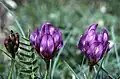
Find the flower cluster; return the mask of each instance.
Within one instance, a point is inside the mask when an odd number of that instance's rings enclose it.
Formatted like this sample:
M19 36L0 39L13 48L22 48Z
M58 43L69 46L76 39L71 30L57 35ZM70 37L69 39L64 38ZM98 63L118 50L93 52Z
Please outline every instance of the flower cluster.
M7 50L12 56L14 59L15 57L15 53L17 52L19 45L19 37L18 33L16 33L14 34L12 30L10 35L11 36L9 36L4 40L4 44Z
M56 51L58 51L63 45L62 34L59 29L55 28L52 24L48 23L46 23L42 25L41 28L37 28L34 32L31 33L30 38L31 45L35 48L38 53L43 59L48 60L52 59Z
M85 53L85 54L88 58L90 62L91 65L93 65L97 63L103 56L105 53L109 51L111 47L112 47L110 43L112 43L108 41L108 33L106 29L102 29L102 32L100 33L97 32L97 28L98 24L94 24L90 26L80 38L80 40L78 46L81 51Z

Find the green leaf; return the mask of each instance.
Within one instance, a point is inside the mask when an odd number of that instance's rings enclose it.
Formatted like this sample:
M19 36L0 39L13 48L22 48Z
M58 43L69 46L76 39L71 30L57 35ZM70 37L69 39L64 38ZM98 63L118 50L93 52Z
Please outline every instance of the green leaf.
M31 52L31 50L21 47L18 47L21 49L27 52Z
M22 60L23 58L19 53L17 56L19 60Z
M37 63L37 59L33 60L33 65L35 65Z
M31 58L31 55L30 55L26 53L26 54L22 52L23 53L19 53L20 55L26 57Z
M36 72L39 67L37 66L33 68L33 72Z
M20 73L28 75L31 75L32 74L32 70L20 70Z
M36 54L32 53L31 58L34 59L35 59L35 55Z
M28 38L20 37L27 41L30 41Z
M20 42L21 45L30 46L32 45L29 44L25 44L27 43Z
M20 60L21 63L28 65L32 65L32 62L28 61L26 61Z
M4 64L0 64L0 72L4 72L5 70L5 65Z
M65 60L64 62L66 65L76 77L78 79L79 79L79 78L72 68L70 66Z

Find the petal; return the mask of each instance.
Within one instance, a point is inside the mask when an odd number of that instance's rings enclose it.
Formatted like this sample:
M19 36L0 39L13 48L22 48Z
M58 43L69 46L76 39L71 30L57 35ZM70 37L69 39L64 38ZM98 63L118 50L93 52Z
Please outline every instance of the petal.
M54 42L56 45L57 46L59 42L60 38L59 34L55 33L57 34L54 34Z
M47 45L47 50L50 56L51 54L52 56L54 49L54 45L53 38L49 35L48 34Z
M49 35L49 29L47 24L45 23L46 24L42 24L41 29L41 34L43 35L48 33Z
M49 34L50 32L50 27L54 26L53 25L49 23L44 23L46 24L42 24L41 29L41 33L45 34Z
M42 37L42 39L40 45L40 54L43 58L48 59L52 57L54 52L54 44L53 39L50 35L46 34Z
M91 42L89 43L94 43L92 42L96 41L96 39L97 35L95 30L90 30L92 31L89 31L86 37L86 41Z
M89 48L86 53L86 54L89 59L93 58L94 53L93 55L93 49Z
M97 38L97 39L99 42L103 42L102 35L103 34L99 34Z
M97 62L101 57L103 53L103 47L101 43L99 42L95 42L91 44L89 49L88 49L86 54L90 60L95 61Z
M108 43L108 33L106 29L104 29L102 30L103 40L104 45L107 41Z
M30 42L34 47L35 43L35 42L37 38L37 34L33 32L34 33L31 33L30 38Z
M57 29L51 26L49 30L50 31L50 35L53 35L56 30Z
M114 43L111 39L109 42L108 50L110 50L114 45Z
M101 59L101 55L102 57L104 52L103 51L103 46L104 45L100 44L95 48L95 52L96 60L97 61Z
M35 44L35 46L40 45L40 43L42 38L39 34L39 36L37 36Z
M81 51L84 52L86 51L85 47L86 41L85 40L86 36L82 35L80 38L78 46Z
M40 46L40 51L42 54L43 50L44 52L47 51L47 35L44 35L42 38L40 44L39 42Z
M92 24L87 30L86 32L88 32L92 30L96 30L96 29L98 25L99 24Z
M57 47L62 40L62 33L60 31L56 31L52 36L54 39L55 48L57 48Z
M57 47L56 51L57 49L58 51L61 47L62 49L63 44L63 40L62 40Z

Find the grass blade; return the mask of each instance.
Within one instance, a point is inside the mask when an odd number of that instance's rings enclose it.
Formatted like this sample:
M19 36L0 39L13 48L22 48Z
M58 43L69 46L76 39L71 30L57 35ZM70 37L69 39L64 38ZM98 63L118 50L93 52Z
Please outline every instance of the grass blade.
M67 37L65 41L63 46L59 52L53 64L52 70L51 73L51 79L53 79L53 75L55 70L56 65L58 61L59 57L63 50L65 45L66 45L66 44L72 33L72 30Z
M79 78L75 72L74 71L65 60L64 62L66 65L76 77L78 79L79 79Z
M119 58L117 49L116 40L114 32L114 25L111 27L112 39L113 37L115 51L117 63L119 63Z

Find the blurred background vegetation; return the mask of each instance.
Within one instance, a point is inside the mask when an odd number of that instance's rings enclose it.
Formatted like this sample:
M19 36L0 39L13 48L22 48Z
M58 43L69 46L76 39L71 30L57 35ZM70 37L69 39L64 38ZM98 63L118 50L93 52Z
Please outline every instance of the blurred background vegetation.
M61 53L60 52L60 57L57 63L54 73L54 79L75 79L75 74L81 79L85 79L88 73L88 61L80 51L77 46L80 36L84 31L87 28L92 24L94 23L98 23L99 24L98 28L99 32L102 28L107 28L109 33L109 39L114 41L114 46L111 51L109 51L102 65L105 70L109 72L110 75L117 79L120 75L120 23L120 0L15 0L11 1L14 3L10 3L11 0L1 0L0 7L1 30L0 43L1 43L0 48L6 51L5 47L4 49L3 38L5 38L6 37L10 30L14 30L16 32L20 33L21 37L23 34L20 29L21 28L27 38L29 30L31 33L35 28L40 27L40 25L47 22L51 23L57 27L62 31L64 40L66 40L67 41ZM0 52L0 79L4 78L5 79L8 74L10 66L10 58L7 56L2 52ZM40 77L44 75L45 71L45 64L43 60L35 53L35 57L37 57L39 69L36 72L38 77ZM100 72L97 78L98 79L109 79L108 75L103 71L101 69ZM16 68L14 74L18 73L19 67L17 63L16 62ZM18 75L13 75L14 79L18 79ZM98 68L96 65L95 69L97 73ZM18 56L15 60L20 60ZM28 58L23 60L26 61L30 59ZM26 43L28 43L22 39L21 40ZM25 79L23 77L22 75L21 79ZM3 14L1 13L4 12ZM4 13L4 18L3 16Z

